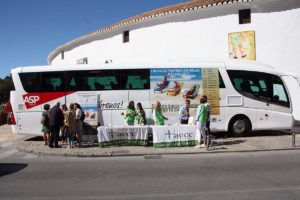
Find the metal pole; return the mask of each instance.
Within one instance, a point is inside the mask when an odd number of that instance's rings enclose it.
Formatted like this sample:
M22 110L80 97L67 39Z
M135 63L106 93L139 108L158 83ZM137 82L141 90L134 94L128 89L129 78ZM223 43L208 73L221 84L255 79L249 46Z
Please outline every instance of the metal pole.
M295 147L295 133L292 133L292 147Z

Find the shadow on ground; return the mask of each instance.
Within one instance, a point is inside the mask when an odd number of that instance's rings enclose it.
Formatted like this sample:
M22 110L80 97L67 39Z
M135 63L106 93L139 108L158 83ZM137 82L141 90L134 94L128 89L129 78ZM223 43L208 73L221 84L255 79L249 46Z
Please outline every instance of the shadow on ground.
M37 136L30 138L24 140L27 141L43 141L43 137L41 136Z
M22 170L28 166L28 164L16 163L0 163L0 177L11 174L15 173L21 170Z

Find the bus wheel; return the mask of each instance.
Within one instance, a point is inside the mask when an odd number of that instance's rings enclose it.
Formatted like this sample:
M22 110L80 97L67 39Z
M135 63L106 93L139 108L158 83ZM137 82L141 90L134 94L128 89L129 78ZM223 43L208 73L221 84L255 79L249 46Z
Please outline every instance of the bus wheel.
M246 135L244 134L251 130L250 129L251 125L249 119L248 119L245 117L236 117L232 119L229 125L229 130L231 135L232 134L234 136L239 136Z

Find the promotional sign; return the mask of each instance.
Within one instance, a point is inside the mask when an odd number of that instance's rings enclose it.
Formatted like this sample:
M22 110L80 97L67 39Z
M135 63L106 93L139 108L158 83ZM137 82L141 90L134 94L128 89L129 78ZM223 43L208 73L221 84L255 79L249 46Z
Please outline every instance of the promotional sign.
M199 130L198 132L196 126L192 125L172 125L170 126L154 126L152 127L153 133L153 146L156 147L160 148L167 147L176 147L191 146L195 146L198 142L200 138Z
M94 127L94 126L98 126L98 117L97 98L97 94L95 93L77 93L77 101L81 106L85 114L85 118L84 122Z
M158 100L162 106L162 110L165 116L169 118L169 122L174 123L178 122L178 114L180 106L184 104L184 99L189 99L191 102L191 107L196 108L199 103L200 98L202 93L202 75L201 68L159 68L155 69L151 69L150 74L150 96L153 106ZM190 113L193 115L196 113ZM166 123L168 124L168 120Z
M151 69L150 74L150 95L152 106L158 101L162 104L162 110L164 114L169 120L164 123L168 124L168 122L175 123L179 121L178 114L180 106L184 104L185 99L190 99L190 115L192 116L196 115L196 109L200 102L199 102L202 95L206 95L211 106L212 110L212 114L216 115L220 115L219 106L219 73L217 68L201 68L199 65L199 68L165 68Z
M144 146L147 144L148 138L148 131L149 127L147 126L135 126L121 127L117 127L101 126L97 129L98 131L98 138L99 146L102 147L114 145L121 145L119 146L127 145Z
M219 76L218 69L210 68L203 68L202 70L203 78L202 83L203 81L203 94L205 94L208 98L208 102L210 103L211 109L211 115L219 115L220 113L220 103L219 84Z

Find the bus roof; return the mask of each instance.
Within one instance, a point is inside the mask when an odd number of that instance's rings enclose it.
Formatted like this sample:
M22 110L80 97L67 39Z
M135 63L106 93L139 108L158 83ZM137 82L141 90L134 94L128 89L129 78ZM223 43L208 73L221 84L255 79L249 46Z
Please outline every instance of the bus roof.
M16 73L37 72L65 71L80 70L86 70L117 69L137 69L160 68L192 68L196 67L207 68L225 68L229 70L239 70L252 71L265 72L274 74L281 74L277 72L271 67L267 65L259 63L255 61L235 60L228 60L221 62L168 62L160 63L147 63L143 64L139 63L120 63L98 64L78 64L70 65L72 64L62 65L54 65L36 66L18 67L11 70L12 74Z

